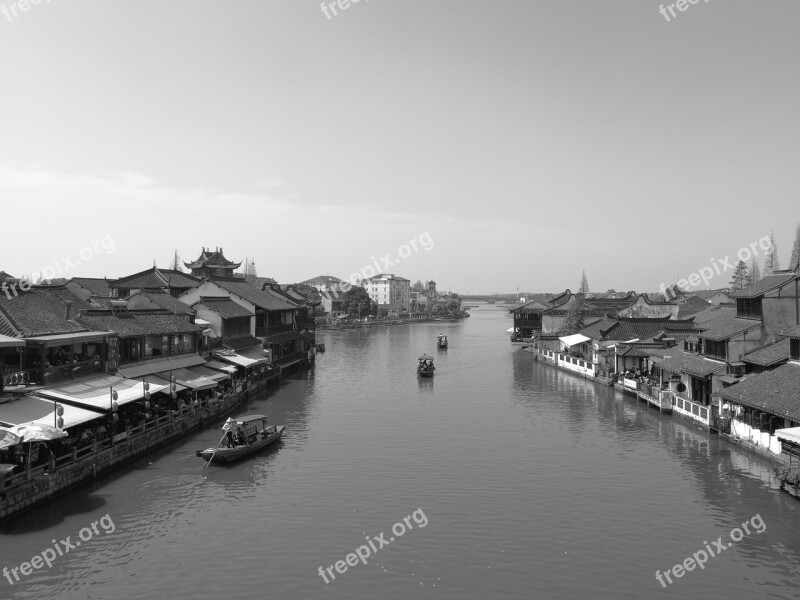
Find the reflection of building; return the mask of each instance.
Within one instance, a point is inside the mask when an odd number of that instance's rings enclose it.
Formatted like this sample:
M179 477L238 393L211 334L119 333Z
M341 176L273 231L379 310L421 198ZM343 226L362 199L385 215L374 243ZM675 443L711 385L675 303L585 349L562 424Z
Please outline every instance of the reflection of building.
M388 310L407 310L410 308L411 290L411 284L410 280L390 274L380 274L364 280L362 284L368 293L371 299L376 302L379 308L384 308Z

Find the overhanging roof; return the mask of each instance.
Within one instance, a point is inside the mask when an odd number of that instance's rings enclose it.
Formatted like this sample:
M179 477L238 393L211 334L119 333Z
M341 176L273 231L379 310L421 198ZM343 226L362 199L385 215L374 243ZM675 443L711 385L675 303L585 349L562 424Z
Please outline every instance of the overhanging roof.
M104 332L91 331L89 332L79 332L73 333L41 336L26 338L31 342L43 341L46 345L50 345L64 343L69 343L77 341L84 343L95 341L101 342L105 340L110 333Z
M24 340L0 334L0 348L17 347L24 347L25 345Z
M55 426L55 401L35 396L25 396L15 401L0 405L0 421L17 425L30 424L42 424ZM63 429L84 423L98 418L105 417L105 413L76 407L66 404L59 404L64 408L62 417L64 422Z
M111 404L111 387L117 394L117 404L121 406L142 399L144 395L143 382L116 376L106 376L61 386L40 390L37 395L50 399L54 399L83 408L91 409L110 410ZM149 391L153 393L167 389L167 385L160 385L151 383Z
M581 334L575 334L567 336L559 337L559 340L569 347L583 342L590 341L591 338Z
M163 357L121 367L118 370L119 374L126 378L133 379L139 378L145 375L159 373L175 369L204 364L206 360L196 354L189 354L167 357Z

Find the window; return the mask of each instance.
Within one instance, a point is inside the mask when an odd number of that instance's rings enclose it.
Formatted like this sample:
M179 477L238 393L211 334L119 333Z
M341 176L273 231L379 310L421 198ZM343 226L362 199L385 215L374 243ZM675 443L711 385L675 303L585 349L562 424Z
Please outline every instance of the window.
M703 341L704 350L703 354L711 357L718 358L723 360L727 358L727 345L726 341L717 341L705 339Z
M741 318L760 319L762 318L762 303L761 298L737 298L737 317Z

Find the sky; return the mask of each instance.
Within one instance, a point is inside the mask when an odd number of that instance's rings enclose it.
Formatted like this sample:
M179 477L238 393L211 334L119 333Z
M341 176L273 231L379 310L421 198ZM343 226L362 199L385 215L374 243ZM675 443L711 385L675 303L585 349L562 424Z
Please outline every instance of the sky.
M175 252L189 262L205 247L222 247L230 260L254 259L258 274L287 284L326 274L344 278L376 270L438 283L439 289L466 293L575 291L585 270L591 290L652 291L717 264L707 287L727 287L732 271L721 265L752 245L774 231L782 266L787 266L800 210L800 35L800 3L787 1L704 0L678 8L652 0L491 0L364 0L332 8L314 0L39 0L0 0L0 268L16 276L55 270L55 276L120 277L157 265L166 268Z

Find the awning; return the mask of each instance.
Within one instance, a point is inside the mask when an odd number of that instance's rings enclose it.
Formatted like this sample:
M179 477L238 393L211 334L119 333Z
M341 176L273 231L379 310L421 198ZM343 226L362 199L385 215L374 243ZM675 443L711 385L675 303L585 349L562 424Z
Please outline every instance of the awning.
M219 361L213 360L205 363L204 365L205 367L232 374L237 372L236 367L230 364L226 364Z
M739 382L740 378L728 375L724 375L724 376L719 377L719 380L728 385L731 385Z
M244 367L250 367L258 364L258 360L245 357L240 354L230 351L221 351L213 353L215 357L227 362Z
M271 351L266 350L262 347L253 347L238 351L240 352L237 353L244 357L255 361L259 363L266 363L270 362Z
M583 343L592 339L581 334L575 334L567 336L559 337L560 342L561 341L568 347L581 343Z
M177 369L172 371L172 375L176 380L179 383L195 391L199 390L215 388L217 384L216 380L195 372L186 367L185 369ZM226 377L219 373L216 373L224 378ZM166 372L164 375L169 376Z
M11 423L16 425L29 424L41 424L53 426L56 424L54 412L56 401L35 396L25 396L13 402L0 404L0 421ZM105 418L105 413L80 408L66 404L59 404L63 410L64 429L100 418Z
M143 382L139 380L126 379L118 376L108 376L63 386L53 387L39 391L37 395L50 399L55 399L84 408L105 410L110 410L111 400L111 387L117 394L117 404L121 406L142 399L144 395ZM168 386L151 383L149 393L153 393L166 390Z
M800 444L800 427L791 428L779 429L775 430L775 436L779 439L788 441L792 442L796 444Z
M110 332L100 332L94 331L92 332L77 332L73 333L42 336L27 338L29 342L45 342L45 346L63 345L75 343L104 342L109 335L114 335Z
M0 348L19 347L25 347L25 341L20 339L0 334Z
M171 370L198 365L205 363L205 359L196 354L180 355L153 359L139 363L124 366L118 369L118 373L124 377L132 379L136 379L146 375L160 373Z
M141 378L148 383L158 385L169 386L169 375L167 372L163 377L158 375L148 375ZM176 392L182 391L188 388L176 382L175 384L176 388ZM168 388L167 390L164 390L165 394L169 392ZM151 390L153 389L151 384Z
M204 365L200 365L192 367L186 369L200 376L208 378L216 382L224 381L230 379L230 374L226 373L222 373L213 369L209 368Z

